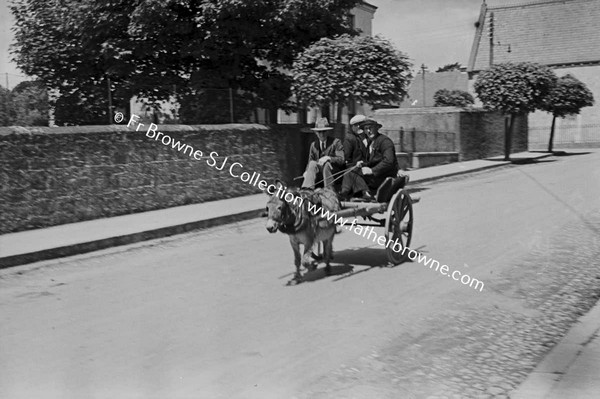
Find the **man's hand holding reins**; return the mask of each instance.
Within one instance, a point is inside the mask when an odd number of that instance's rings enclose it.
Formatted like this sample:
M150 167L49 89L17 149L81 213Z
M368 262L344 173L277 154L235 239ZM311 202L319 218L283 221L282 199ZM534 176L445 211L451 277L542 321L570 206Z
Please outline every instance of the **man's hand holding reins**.
M326 164L326 163L331 161L331 157L329 156L322 156L318 161L319 166L322 166Z

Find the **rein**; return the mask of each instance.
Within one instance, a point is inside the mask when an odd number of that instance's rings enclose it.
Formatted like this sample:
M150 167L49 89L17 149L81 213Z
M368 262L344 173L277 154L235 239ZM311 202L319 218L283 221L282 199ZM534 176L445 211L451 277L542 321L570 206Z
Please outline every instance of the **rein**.
M336 177L331 181L332 185L334 183L345 175L350 172L354 169L356 168L356 166L352 166L332 174L332 177ZM315 186L321 183L322 182L324 182L324 179L321 180L315 183Z

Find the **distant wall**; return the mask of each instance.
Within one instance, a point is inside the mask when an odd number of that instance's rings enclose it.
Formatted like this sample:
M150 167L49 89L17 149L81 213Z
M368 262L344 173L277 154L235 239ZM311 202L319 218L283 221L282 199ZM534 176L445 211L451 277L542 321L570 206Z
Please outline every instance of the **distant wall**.
M287 185L304 170L309 144L315 135L302 133L299 126L273 126L232 124L191 126L175 125L161 125L157 130L203 153L200 161L173 148L146 136L143 128L138 132L123 125L47 128L26 128L18 127L0 128L0 234L92 219L126 214L259 193L259 189L230 175L229 168L234 161L244 165L234 167L234 174L258 172L263 179L281 178ZM219 153L217 168L228 157L226 167L221 172L207 164L211 151Z
M467 109L452 107L431 107L427 108L382 109L375 111L375 117L383 126L382 131L390 136L397 146L399 152L399 132L402 127L404 131L403 151L412 150L412 138L410 132L414 128L416 136L414 140L417 152L453 151L459 154L459 161L478 159L504 154L504 117L498 113L491 112L480 109ZM513 134L512 152L527 151L527 117L518 117L515 122Z
M399 108L413 108L430 107L435 104L434 95L440 89L468 91L469 86L468 73L459 71L437 72L422 72L414 76L412 81L408 89L408 93L406 97L400 104Z

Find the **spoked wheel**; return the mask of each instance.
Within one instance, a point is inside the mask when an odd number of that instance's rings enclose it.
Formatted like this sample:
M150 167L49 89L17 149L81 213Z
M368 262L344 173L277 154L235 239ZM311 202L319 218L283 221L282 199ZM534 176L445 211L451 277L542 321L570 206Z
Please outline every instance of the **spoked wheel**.
M386 254L389 261L395 265L399 264L406 260L408 256L408 250L403 251L404 247L409 247L411 241L413 224L413 213L412 200L407 191L403 189L396 192L388 204L385 227L386 231L385 236L387 242L392 241L391 245L386 246ZM394 246L394 242L398 242L402 247Z

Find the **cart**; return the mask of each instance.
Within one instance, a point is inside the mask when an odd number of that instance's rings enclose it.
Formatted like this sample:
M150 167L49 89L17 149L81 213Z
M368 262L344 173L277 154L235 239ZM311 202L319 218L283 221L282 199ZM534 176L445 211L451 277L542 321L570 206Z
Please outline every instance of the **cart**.
M419 202L419 198L412 198L404 187L409 178L389 178L385 180L377 190L373 202L359 199L353 199L349 201L341 201L341 210L336 212L337 218L362 218L362 222L356 222L354 225L380 227L384 227L386 243L397 241L403 248L410 246L412 235L414 219L413 212L413 204ZM397 265L405 261L408 256L408 251L402 250L398 251L391 245L386 245L386 253L388 261L393 265Z

